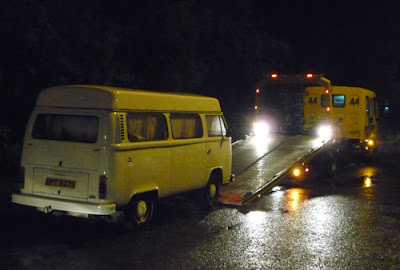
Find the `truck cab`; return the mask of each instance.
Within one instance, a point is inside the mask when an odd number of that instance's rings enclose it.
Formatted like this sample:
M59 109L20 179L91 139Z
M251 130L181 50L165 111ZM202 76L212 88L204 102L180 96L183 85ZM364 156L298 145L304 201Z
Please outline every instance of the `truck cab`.
M332 86L332 90L328 91L322 86L306 87L306 93L304 97L304 117L305 121L304 130L311 130L318 122L329 120L339 127L342 136L345 141L349 142L357 147L361 146L368 150L373 149L376 143L377 137L377 131L378 107L375 93L370 90L358 87L340 86Z

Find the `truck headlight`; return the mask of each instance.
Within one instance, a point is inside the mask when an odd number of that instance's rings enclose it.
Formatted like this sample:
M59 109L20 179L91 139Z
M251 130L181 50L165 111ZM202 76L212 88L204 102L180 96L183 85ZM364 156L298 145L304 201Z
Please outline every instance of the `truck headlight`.
M263 122L255 122L253 125L253 133L257 136L263 136L268 135L269 131L269 127L267 123Z
M331 126L329 125L325 125L318 127L317 132L318 137L323 140L329 140L333 135L333 130Z

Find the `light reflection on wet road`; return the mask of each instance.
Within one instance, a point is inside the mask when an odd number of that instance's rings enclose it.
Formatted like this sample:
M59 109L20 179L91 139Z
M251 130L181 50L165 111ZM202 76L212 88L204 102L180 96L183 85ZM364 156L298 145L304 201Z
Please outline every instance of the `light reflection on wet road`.
M352 164L341 170L334 178L301 183L285 183L251 204L238 208L222 207L209 212L200 209L193 201L186 199L176 199L160 203L160 211L153 224L143 230L135 231L122 231L109 224L95 224L67 217L52 219L34 213L8 212L7 221L2 226L0 250L1 269L55 269L108 269L331 269L400 269L400 181L395 171L400 155L385 157L370 165Z

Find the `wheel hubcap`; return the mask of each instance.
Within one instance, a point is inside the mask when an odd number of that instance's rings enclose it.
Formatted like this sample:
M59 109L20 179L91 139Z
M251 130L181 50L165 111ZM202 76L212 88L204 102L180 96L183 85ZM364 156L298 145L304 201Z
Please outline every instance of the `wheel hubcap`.
M139 220L144 219L147 213L147 203L144 201L142 200L138 202L137 207L137 215Z
M209 194L210 198L214 198L216 195L217 189L215 184L210 184L209 187Z

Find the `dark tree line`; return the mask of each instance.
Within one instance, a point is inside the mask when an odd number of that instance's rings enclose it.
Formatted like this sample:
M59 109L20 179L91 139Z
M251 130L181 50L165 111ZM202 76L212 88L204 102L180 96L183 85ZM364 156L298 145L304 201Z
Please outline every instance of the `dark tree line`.
M176 1L64 1L57 0L43 1L18 0L9 2L0 9L0 34L4 38L1 46L0 81L2 92L8 99L2 99L2 107L14 116L2 114L1 125L16 125L18 132L23 131L26 119L40 90L46 87L64 84L100 84L134 88L168 91L191 92L219 97L226 101L227 106L241 106L240 100L247 96L257 77L272 66L276 68L283 65L290 49L287 44L271 36L263 28L262 18L256 18L252 1L202 1L198 0Z

